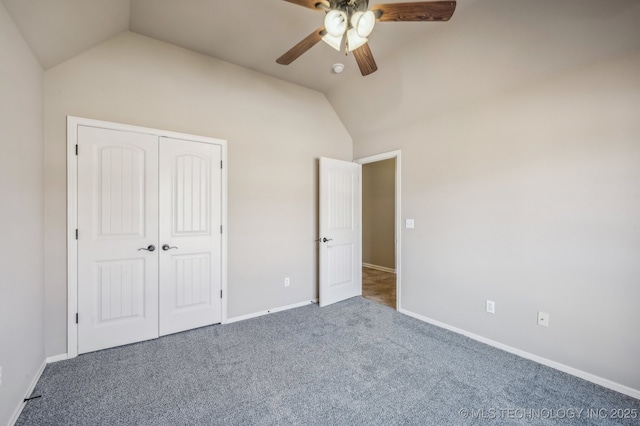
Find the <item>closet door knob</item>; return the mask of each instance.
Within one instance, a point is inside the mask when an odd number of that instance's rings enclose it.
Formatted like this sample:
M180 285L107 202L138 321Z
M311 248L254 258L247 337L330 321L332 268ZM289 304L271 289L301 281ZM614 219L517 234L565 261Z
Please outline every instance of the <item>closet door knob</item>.
M138 251L145 250L151 252L155 251L156 249L157 248L153 245L149 245L148 247L144 248L139 248Z
M164 244L162 247L163 251L167 251L171 249L178 249L178 247L174 246L169 246L168 244Z

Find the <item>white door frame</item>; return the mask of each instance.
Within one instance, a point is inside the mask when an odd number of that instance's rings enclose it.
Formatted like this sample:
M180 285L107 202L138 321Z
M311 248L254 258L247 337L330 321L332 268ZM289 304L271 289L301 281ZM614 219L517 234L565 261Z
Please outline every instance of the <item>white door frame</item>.
M397 150L361 158L353 161L362 165L366 164L395 158L396 162L395 177L395 259L396 281L396 310L401 311L401 244L402 226L401 203L401 150Z
M78 246L76 238L78 202L77 185L77 178L78 168L76 152L76 146L78 142L77 133L78 126L85 126L147 134L172 138L219 145L221 146L222 170L221 195L222 199L221 216L223 230L221 242L221 282L223 294L222 301L222 323L227 323L227 178L227 141L220 139L123 124L84 118L68 116L67 121L67 358L73 358L78 356L78 328L76 322L76 315L78 311Z

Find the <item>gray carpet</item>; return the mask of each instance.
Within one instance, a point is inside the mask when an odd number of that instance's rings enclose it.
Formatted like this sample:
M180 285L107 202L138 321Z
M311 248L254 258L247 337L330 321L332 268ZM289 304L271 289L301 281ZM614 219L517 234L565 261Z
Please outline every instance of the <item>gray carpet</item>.
M82 355L77 358L48 365L33 394L43 396L28 402L17 425L405 425L546 424L639 425L640 401L598 386L403 315L385 306L360 298L354 298L322 309L313 305L232 324L207 327L133 345ZM616 413L628 419L612 419Z

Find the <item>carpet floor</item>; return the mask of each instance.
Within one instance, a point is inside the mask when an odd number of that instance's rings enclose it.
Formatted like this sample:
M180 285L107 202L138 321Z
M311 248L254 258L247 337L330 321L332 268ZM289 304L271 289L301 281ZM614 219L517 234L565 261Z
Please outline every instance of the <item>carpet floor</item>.
M640 401L401 314L388 307L358 297L323 308L312 305L231 324L206 327L136 344L82 355L77 358L48 365L32 395L43 396L28 402L18 421L18 425L420 425L498 425L521 424L552 425L639 425Z

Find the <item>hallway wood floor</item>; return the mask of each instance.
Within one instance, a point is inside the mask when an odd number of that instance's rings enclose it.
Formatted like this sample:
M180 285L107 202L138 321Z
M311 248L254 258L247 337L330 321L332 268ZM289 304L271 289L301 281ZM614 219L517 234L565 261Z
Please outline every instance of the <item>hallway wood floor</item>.
M371 300L391 307L396 309L396 277L394 273L386 272L364 267L362 269L362 287L363 297Z

